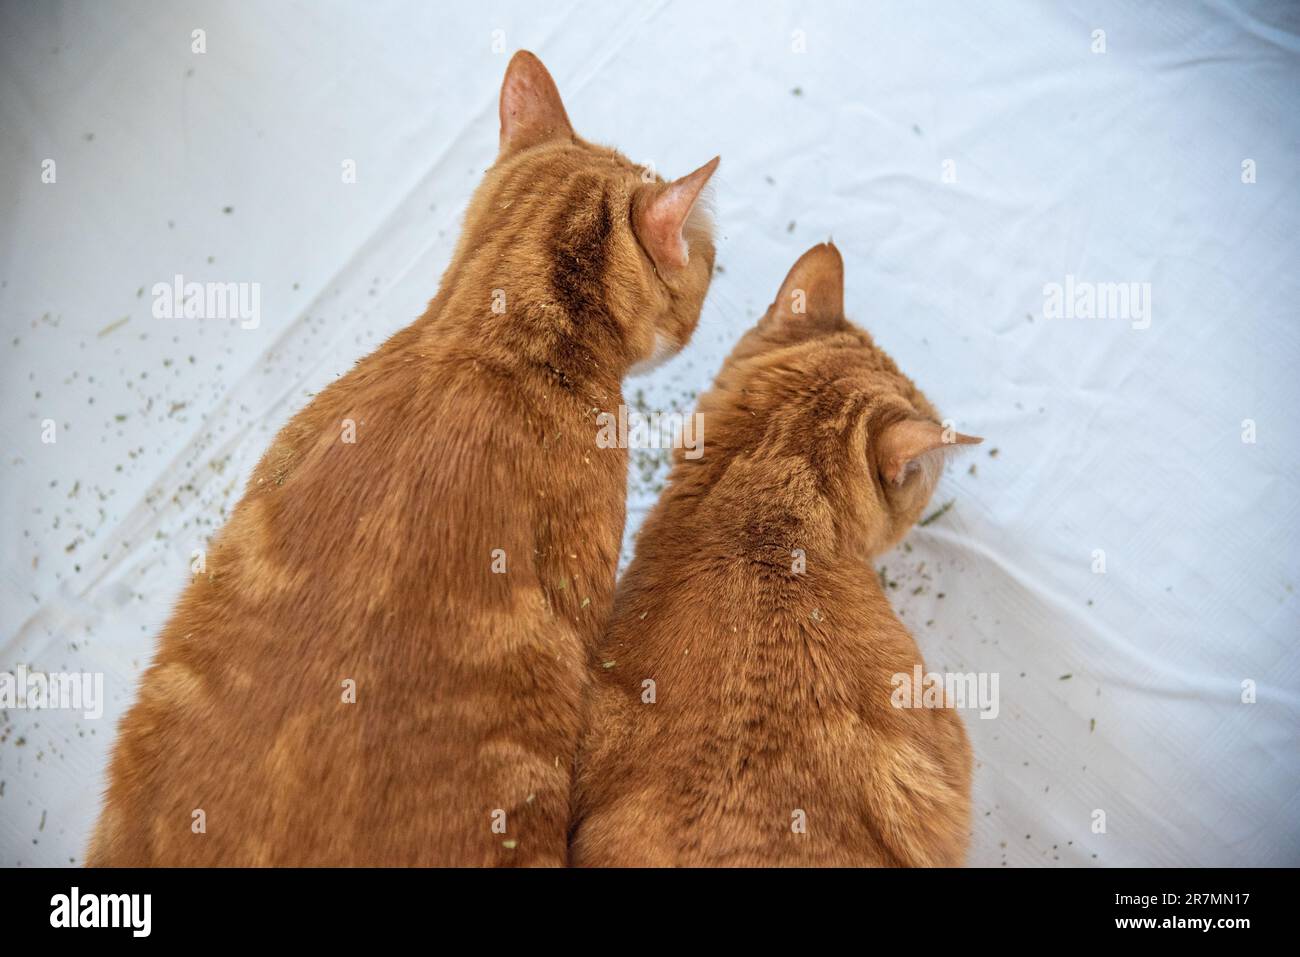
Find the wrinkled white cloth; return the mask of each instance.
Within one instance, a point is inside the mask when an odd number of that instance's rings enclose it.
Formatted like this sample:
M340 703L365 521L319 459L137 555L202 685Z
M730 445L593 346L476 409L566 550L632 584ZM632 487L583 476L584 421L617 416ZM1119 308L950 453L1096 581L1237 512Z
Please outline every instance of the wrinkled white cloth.
M832 236L847 260L846 306L962 431L987 437L949 466L933 505L954 504L879 563L933 670L999 675L998 717L965 712L977 759L971 863L979 865L1300 864L1296 430L1300 238L1300 14L1289 4L1091 4L696 4L150 3L110 1L8 7L0 36L0 283L4 542L0 669L103 674L104 715L8 708L0 719L0 865L79 863L98 807L110 741L177 593L277 428L317 390L423 310L449 257L465 202L496 151L498 83L512 50L530 48L552 69L578 132L674 177L721 153L715 191L720 265L697 335L685 354L626 389L643 409L685 412L803 249ZM183 281L258 283L259 322L155 317L153 286ZM664 453L634 454L628 544L667 470ZM1055 317L1045 287L1069 284L1072 317ZM1118 317L1083 319L1085 287Z

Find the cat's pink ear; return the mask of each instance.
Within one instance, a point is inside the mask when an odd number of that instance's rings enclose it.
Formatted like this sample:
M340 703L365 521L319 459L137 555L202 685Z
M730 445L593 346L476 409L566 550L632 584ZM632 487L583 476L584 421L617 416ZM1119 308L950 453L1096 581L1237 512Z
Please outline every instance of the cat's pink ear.
M512 58L507 68L500 93L500 149L502 153L511 152L560 137L571 138L574 134L554 80L540 60L529 51L519 50Z
M833 243L828 242L814 246L803 254L790 269L771 308L771 313L779 322L805 322L818 319L839 319L843 317L844 270L842 257Z
M937 463L937 453L953 450L959 445L978 444L984 439L952 431L928 420L916 419L903 419L884 428L875 439L880 470L886 482L901 486L909 473L923 464L927 456Z
M661 272L683 268L689 260L689 248L685 232L689 218L707 183L720 163L720 157L715 157L695 171L670 183L643 187L634 202L632 220L633 228L640 242Z

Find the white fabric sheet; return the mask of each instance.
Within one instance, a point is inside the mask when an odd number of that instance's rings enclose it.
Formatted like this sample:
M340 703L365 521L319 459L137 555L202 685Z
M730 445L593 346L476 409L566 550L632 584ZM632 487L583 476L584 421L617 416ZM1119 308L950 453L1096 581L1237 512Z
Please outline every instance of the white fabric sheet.
M149 3L6 3L0 18L0 284L4 534L0 668L103 673L104 717L11 708L0 715L0 865L79 863L97 809L109 743L197 550L214 533L276 429L318 389L423 310L448 259L466 200L497 147L496 94L510 51L532 48L553 71L578 131L674 177L721 153L716 192L720 266L695 340L683 355L626 390L650 409L686 411L804 248L832 236L847 259L847 307L962 429L988 440L949 467L934 502L953 506L882 561L895 603L935 670L998 673L999 717L966 716L977 759L971 863L978 865L1300 864L1300 688L1296 415L1300 275L1300 14L1293 4L755 3ZM180 274L188 280L260 283L261 323L153 318L151 288ZM1046 318L1044 284L1149 282L1151 322ZM630 480L629 539L667 469L664 455L637 454ZM206 53L192 53L193 30L206 30ZM344 161L356 161L357 182L342 183Z

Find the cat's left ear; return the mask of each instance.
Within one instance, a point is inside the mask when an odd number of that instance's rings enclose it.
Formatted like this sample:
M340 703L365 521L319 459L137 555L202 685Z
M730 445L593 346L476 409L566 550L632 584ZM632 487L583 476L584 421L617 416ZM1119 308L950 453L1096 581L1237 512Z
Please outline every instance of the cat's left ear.
M770 309L770 314L775 322L792 327L839 321L844 314L844 268L841 254L831 241L814 246L805 252L790 269Z
M720 157L715 157L695 171L671 183L643 186L634 201L632 220L634 232L660 273L685 267L689 259L689 248L685 232L689 218L707 183L720 163Z
M575 135L554 80L540 60L529 51L520 50L512 58L507 68L500 94L500 150L503 154L561 137L571 138Z
M959 433L927 420L909 418L894 423L882 429L875 438L877 457L882 476L887 483L900 487L911 472L924 466L928 461L938 465L944 452L951 451L960 445L978 444L984 439Z

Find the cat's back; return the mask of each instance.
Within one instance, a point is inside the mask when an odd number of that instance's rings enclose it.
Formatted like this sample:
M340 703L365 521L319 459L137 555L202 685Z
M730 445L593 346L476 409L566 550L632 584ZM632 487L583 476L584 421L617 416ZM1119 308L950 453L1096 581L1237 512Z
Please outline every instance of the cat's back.
M528 470L529 441L502 424L518 422L528 404L508 379L449 356L424 356L418 338L403 333L319 395L286 425L254 471L246 492L162 631L158 653L121 728L105 809L88 858L90 864L491 864L532 858L503 847L483 816L501 807L521 833L545 816L548 830L563 834L569 774L565 737L576 737L584 650L575 630L549 607L524 560L508 576L492 574L493 548L517 558L531 554L535 517L502 459ZM531 674L525 694L511 675ZM562 841L550 863L562 862Z
M716 866L876 866L961 863L965 845L970 755L961 721L952 710L904 711L891 707L892 675L910 672L921 657L910 635L864 576L875 573L846 566L794 577L786 549L767 555L679 548L667 501L620 586L614 619L601 646L602 669L579 779L581 822L573 846L577 864Z

